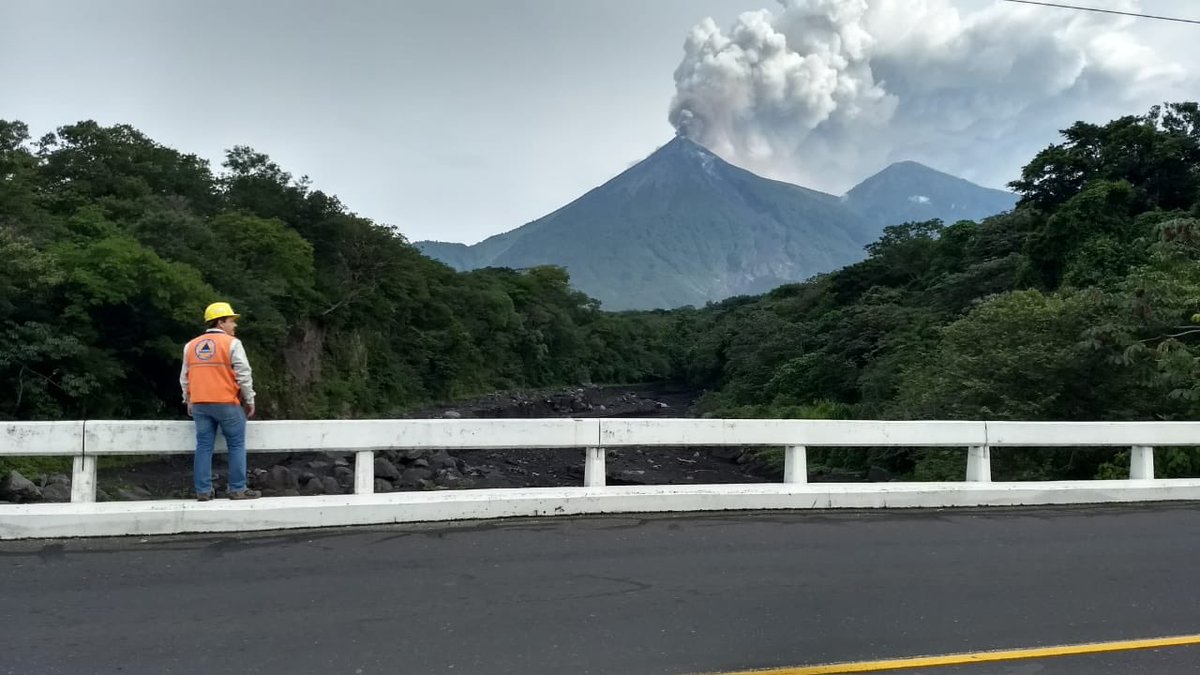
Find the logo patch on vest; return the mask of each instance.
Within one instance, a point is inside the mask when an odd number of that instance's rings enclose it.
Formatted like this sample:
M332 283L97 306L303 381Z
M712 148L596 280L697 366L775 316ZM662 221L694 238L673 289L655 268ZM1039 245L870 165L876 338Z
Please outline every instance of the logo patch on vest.
M215 342L211 339L205 339L198 342L194 348L194 352L197 359L204 361L211 360L216 354L216 347Z

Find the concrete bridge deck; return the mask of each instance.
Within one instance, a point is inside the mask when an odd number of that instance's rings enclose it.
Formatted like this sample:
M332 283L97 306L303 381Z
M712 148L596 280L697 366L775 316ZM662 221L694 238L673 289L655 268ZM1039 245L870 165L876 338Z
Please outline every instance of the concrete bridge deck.
M678 673L728 671L931 654L1200 633L1200 505L1158 505L886 511L716 513L683 515L569 517L239 534L0 542L0 673L289 673L522 673ZM1072 675L1191 674L1200 669L1200 647L909 671L942 675L1063 673Z

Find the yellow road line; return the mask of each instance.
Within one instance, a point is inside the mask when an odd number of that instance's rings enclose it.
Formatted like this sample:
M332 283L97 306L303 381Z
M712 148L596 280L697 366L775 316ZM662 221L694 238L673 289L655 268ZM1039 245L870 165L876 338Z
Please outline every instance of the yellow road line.
M1003 650L871 661L851 662L810 666L730 672L721 675L828 675L910 669L924 667L966 665L978 663L1045 658L1194 645L1200 645L1200 634L1173 637L1080 644L1039 648Z

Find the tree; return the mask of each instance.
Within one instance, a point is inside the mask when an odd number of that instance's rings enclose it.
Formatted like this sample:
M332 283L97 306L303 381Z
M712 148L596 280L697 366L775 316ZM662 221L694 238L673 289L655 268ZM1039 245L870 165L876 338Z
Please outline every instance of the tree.
M1022 204L1044 210L1057 208L1083 190L1087 183L1095 181L1127 181L1153 207L1169 210L1192 207L1200 193L1200 107L1195 101L1154 106L1146 115L1122 117L1103 126L1078 122L1062 132L1067 141L1044 149L1023 169L1021 178L1009 185L1022 195Z

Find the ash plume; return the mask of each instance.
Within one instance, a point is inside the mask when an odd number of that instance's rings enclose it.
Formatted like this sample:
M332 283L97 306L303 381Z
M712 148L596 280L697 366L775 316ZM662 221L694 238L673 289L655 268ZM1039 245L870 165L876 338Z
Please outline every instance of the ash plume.
M764 175L836 193L891 162L910 158L991 186L1006 183L1037 150L1056 140L1058 130L1081 118L1100 123L1117 116L1144 112L1150 105L1172 99L1189 78L1183 67L1167 60L1126 31L1134 19L998 2L974 12L962 12L948 0L780 0L781 9L744 12L727 31L705 18L686 35L683 60L674 73L676 89L668 117L678 134L704 145L727 160ZM1105 7L1137 11L1138 0L1112 0Z

